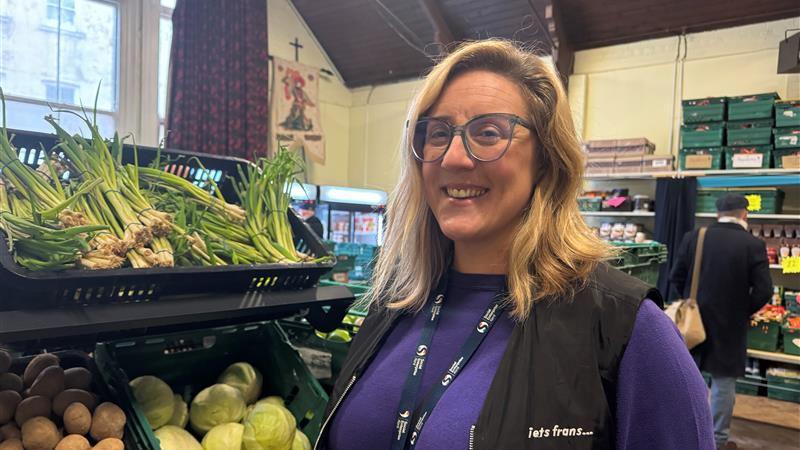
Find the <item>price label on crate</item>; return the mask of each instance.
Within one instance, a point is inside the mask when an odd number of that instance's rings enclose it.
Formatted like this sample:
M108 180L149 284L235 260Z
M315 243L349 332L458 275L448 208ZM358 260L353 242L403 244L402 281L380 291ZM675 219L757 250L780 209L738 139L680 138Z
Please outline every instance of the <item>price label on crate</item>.
M800 257L794 256L790 256L782 258L781 262L784 274L796 274L800 273Z
M748 211L757 211L761 210L762 206L762 199L761 195L754 194L750 195L745 196L748 202Z

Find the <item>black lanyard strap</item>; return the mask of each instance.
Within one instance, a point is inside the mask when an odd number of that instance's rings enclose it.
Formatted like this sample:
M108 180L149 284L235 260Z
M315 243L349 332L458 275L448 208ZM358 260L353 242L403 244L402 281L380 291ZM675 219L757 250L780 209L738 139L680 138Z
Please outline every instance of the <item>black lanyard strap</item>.
M445 298L440 288L433 293L426 311L427 319L423 328L402 393L397 415L396 430L391 450L413 450L426 421L442 396L474 354L490 331L500 313L505 296L505 290L498 293L462 346L453 362L443 375L440 381L432 387L418 409L416 405L426 361L435 330L438 324ZM413 431L409 428L413 423Z

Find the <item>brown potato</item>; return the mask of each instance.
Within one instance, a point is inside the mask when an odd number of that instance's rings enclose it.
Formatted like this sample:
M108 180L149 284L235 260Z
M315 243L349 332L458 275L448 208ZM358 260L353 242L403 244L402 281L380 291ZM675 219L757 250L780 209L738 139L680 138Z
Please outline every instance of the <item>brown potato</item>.
M58 357L49 353L44 353L38 355L31 360L25 370L23 376L24 387L30 387L42 371L46 368L52 366L58 366L60 362Z
M11 421L14 417L17 407L22 400L20 394L12 390L8 390L0 392L0 425L3 425Z
M15 421L20 427L31 418L38 416L50 417L51 403L47 397L39 396L33 396L22 400L17 407L15 415Z
M121 440L114 438L106 438L101 441L91 449L94 450L124 450L125 448L124 444Z
M41 395L53 399L59 394L65 390L65 374L63 369L59 366L49 366L41 371L30 388L30 396Z
M65 377L65 389L78 389L88 391L90 390L92 379L92 373L87 369L83 367L74 367L64 371Z
M0 375L0 391L8 390L12 390L21 393L24 388L22 379L19 375L12 373L4 373Z
M91 446L88 440L83 436L76 434L72 434L65 437L59 442L55 448L55 450L91 450Z
M100 441L107 438L115 438L120 439L123 437L126 420L125 413L116 405L109 402L105 402L98 406L94 412L92 419L90 434L95 440Z
M12 357L7 351L0 349L0 374L8 372L12 362Z
M21 430L22 434L22 442L26 450L53 450L61 439L61 435L55 424L46 417L39 416L30 419L24 423Z
M0 450L24 450L22 442L19 438L13 438L8 440L1 442L0 445Z
M67 433L71 434L86 435L88 434L92 423L92 415L86 406L81 403L76 402L69 405L65 411L63 417L64 426Z
M93 393L77 389L67 389L55 397L52 404L54 413L58 416L63 416L64 412L69 405L76 402L82 403L92 412L97 404L97 400Z

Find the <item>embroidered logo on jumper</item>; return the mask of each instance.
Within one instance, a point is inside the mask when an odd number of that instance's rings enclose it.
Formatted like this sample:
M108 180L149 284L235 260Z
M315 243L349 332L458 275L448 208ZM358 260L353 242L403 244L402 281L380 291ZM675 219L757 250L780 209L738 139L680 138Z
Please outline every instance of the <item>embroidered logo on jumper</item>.
M575 428L566 427L566 428L556 424L549 428L541 427L537 429L533 427L528 427L528 439L560 438L573 437L584 437L593 436L594 432L581 427Z

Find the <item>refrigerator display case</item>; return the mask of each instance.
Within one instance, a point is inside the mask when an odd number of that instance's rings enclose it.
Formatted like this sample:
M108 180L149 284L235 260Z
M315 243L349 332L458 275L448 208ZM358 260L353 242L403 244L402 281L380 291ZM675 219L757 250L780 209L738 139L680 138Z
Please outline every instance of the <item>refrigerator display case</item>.
M388 197L386 192L378 190L362 189L334 186L320 186L319 195L320 202L317 208L317 215L326 227L326 239L338 243L354 243L381 246L383 238L384 219L383 214Z

